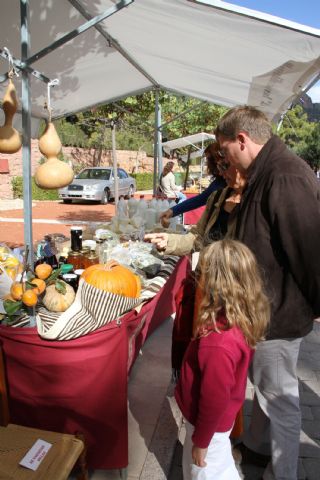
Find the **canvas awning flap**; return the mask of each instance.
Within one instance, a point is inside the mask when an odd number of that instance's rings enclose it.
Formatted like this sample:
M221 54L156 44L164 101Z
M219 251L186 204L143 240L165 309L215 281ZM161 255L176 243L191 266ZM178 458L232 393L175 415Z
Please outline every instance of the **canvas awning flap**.
M207 140L211 140L211 141L215 140L215 136L204 132L199 133L183 137L162 143L162 147L165 152L170 155L171 152L176 149L191 146L197 150L197 156L201 156L202 152L202 147L203 143ZM202 145L196 145L200 143Z
M106 103L156 87L226 106L249 103L257 106L264 110L271 119L276 119L314 78L320 72L320 30L305 27L262 14L257 19L235 6L230 11L224 2L208 1L208 5L187 0L135 0L134 2L100 23L104 36L94 27L34 63L33 67L52 79L59 78L61 84L52 90L53 113L56 117L83 110L96 105ZM35 53L86 21L75 6L79 4L93 17L118 3L114 0L86 0L50 2L43 0L30 0L30 24L31 54ZM0 48L7 46L14 56L20 58L20 23L19 0L7 0L0 21ZM46 85L33 77L31 81L32 112L35 117L46 117L47 113L43 107L46 96ZM0 58L0 76L8 70L7 62ZM6 85L2 83L0 89L1 98ZM16 79L18 93L21 79Z

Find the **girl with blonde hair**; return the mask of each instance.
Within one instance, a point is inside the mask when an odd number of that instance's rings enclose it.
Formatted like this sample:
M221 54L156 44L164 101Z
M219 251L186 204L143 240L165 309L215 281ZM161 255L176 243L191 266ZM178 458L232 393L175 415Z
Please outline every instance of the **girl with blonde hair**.
M186 420L186 435L183 454L183 470L184 480L240 480L232 455L229 436L236 416L244 400L248 367L252 359L256 344L263 339L269 321L270 313L269 303L263 289L263 285L254 254L243 244L230 238L211 243L202 251L200 259L200 285L202 296L195 327L196 333L185 354L178 384L175 391L176 400Z

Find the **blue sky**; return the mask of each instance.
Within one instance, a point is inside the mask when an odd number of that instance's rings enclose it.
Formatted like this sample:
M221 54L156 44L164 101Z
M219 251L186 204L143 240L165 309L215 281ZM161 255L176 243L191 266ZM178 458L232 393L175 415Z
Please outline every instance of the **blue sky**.
M230 0L227 2L256 10L290 20L312 27L320 29L320 0ZM318 82L308 93L314 102L320 103L320 82Z

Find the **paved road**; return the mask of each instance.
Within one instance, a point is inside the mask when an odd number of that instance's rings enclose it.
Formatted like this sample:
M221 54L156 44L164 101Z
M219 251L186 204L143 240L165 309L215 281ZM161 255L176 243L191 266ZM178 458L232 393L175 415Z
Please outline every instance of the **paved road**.
M33 238L34 242L41 240L45 234L54 233L62 233L68 236L70 232L70 226L79 223L84 223L89 225L91 223L101 223L109 221L115 213L115 207L113 202L107 205L102 205L92 202L88 202L65 204L60 201L33 201L32 213L33 227ZM24 244L23 205L23 200L15 199L17 200L0 200L0 243L4 242L12 247L21 246ZM144 194L146 199L151 198L151 191L139 191L135 195L138 199L140 194Z
M35 242L41 240L45 234L52 233L62 233L68 236L70 232L70 226L79 222L95 222L102 223L110 220L114 214L115 210L114 204L103 205L92 203L70 204L66 205L58 201L35 201L32 208L33 228L33 238ZM9 202L4 205L0 212L0 243L5 241L10 247L23 245L24 241L23 207L15 202ZM12 208L21 206L21 208Z

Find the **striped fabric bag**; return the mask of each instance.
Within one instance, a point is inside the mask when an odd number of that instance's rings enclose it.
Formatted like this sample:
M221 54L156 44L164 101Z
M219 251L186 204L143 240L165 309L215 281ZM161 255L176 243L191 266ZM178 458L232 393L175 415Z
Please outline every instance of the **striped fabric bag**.
M56 313L50 312L42 307L37 313L36 319L38 332L41 337L48 340L68 340L80 337L89 333L116 319L145 301L155 296L159 290L163 287L169 277L172 273L179 259L177 256L167 256L163 258L163 265L156 277L148 281L139 298L131 298L103 291L92 286L81 280L79 286L74 303L64 313Z

